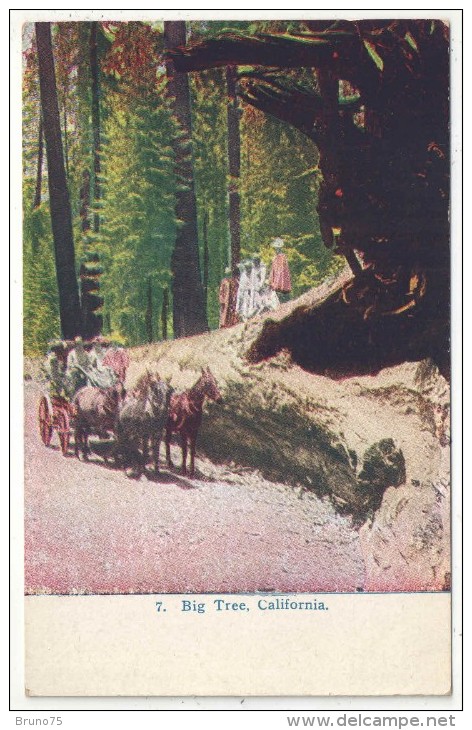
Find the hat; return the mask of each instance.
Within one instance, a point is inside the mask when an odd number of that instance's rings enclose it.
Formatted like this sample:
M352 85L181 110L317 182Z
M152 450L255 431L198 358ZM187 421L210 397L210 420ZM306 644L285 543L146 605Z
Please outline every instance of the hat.
M53 350L58 349L63 347L63 343L62 341L58 339L53 339L55 340L51 340L48 344L48 348L49 350Z
M274 239L271 245L273 248L278 249L282 248L284 246L284 242L282 238L278 237Z

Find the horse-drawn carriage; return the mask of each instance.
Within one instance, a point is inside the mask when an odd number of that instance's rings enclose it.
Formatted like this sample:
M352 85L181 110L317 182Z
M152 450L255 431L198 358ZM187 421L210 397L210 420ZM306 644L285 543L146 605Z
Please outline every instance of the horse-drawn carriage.
M45 446L49 446L55 430L58 436L61 450L63 455L67 455L69 446L71 430L71 419L73 415L74 407L67 399L61 396L55 396L45 392L40 399L38 411L39 428L42 441Z
M38 418L40 437L45 446L50 446L54 431L57 433L62 454L67 456L71 435L74 430L74 422L76 411L73 400L78 390L87 385L91 385L106 388L113 386L117 379L113 369L103 364L104 357L100 357L104 342L101 338L90 341L83 341L79 338L73 341L55 341L51 343L43 368L45 379L45 387L38 406Z
M63 341L57 341L50 344L47 356L43 366L44 384L43 393L39 401L38 418L40 437L45 446L49 446L55 431L58 436L61 450L63 455L67 455L71 436L71 418L73 414L73 406L63 385L63 377L67 367L67 358L74 343Z
M140 476L146 469L150 450L152 454L155 474L159 472L159 449L164 430L168 467L172 467L170 444L173 432L179 434L182 448L182 473L186 474L187 451L190 451L190 476L194 475L196 437L201 423L204 399L220 401L221 395L210 368L202 369L201 375L193 387L179 394L175 394L169 382L161 379L158 374L147 371L139 379L134 389L126 393L123 383L125 371L129 360L115 350L108 362L99 350L103 342L95 340L90 343L76 342L52 342L44 368L48 386L40 399L38 414L40 436L45 445L49 447L54 431L58 434L62 454L67 456L72 432L74 436L75 455L86 460L92 451L106 460L113 457L115 464L126 466L128 475ZM86 357L88 346L95 352L95 357ZM90 445L89 436L96 438Z

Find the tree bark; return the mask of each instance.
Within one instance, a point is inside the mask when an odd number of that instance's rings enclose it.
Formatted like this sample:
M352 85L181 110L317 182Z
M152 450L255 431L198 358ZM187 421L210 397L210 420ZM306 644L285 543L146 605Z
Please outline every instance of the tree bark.
M162 335L162 339L167 341L168 335L168 311L169 303L168 290L166 287L163 291L163 297L161 315Z
M145 317L145 322L147 339L148 343L153 343L153 313L152 290L152 282L151 278L148 279L147 294L147 303Z
M39 124L38 141L38 148L37 171L35 191L34 201L33 206L34 209L39 208L41 203L42 181L43 157L44 140L43 129L42 116L40 116Z
M239 192L240 170L240 140L239 113L236 82L237 78L235 66L228 66L226 70L227 93L228 97L227 106L228 141L229 180L229 218L231 257L230 264L233 271L239 263L241 246L240 241L240 196Z
M192 133L190 92L188 78L186 74L176 72L172 61L167 61L166 65L169 82L168 87L173 103L174 113L180 127L181 134L173 140L176 160L176 172L178 189L176 193L176 217L179 221L174 249L171 260L173 300L174 337L184 337L200 333L208 330L208 326L205 308L199 256L196 201L191 146ZM186 30L184 21L164 21L164 39L166 48L171 49L186 43Z
M338 34L330 33L329 40L305 37L302 41L299 37L286 38L280 35L265 34L262 38L242 36L235 33L193 44L187 48L180 47L170 50L169 55L175 64L175 68L180 72L196 71L229 65L256 65L287 68L309 67L314 68L331 68L333 64L333 53L336 53L336 64L340 77L357 84L360 78L368 76L375 92L381 80L381 75L374 66L366 57L365 51L357 29L351 24L350 31Z
M63 110L63 127L64 149L64 156L66 177L67 181L69 178L69 165L68 142L67 119L66 99L66 95L64 93Z
M92 106L91 110L93 141L93 175L92 179L93 193L93 199L95 204L100 200L101 194L99 177L100 173L100 105L99 72L98 55L97 38L98 22L95 21L90 23L90 66L91 76ZM95 232L99 232L99 215L97 210L94 211L93 228Z
M207 311L208 303L208 293L209 271L209 257L208 234L208 211L205 211L203 218L203 287L204 295L205 311Z
M59 296L61 329L64 338L70 339L79 334L81 317L78 284L76 275L75 258L70 201L65 172L60 123L50 24L46 22L35 23L37 44L41 102L47 157L51 220L54 243L56 268Z

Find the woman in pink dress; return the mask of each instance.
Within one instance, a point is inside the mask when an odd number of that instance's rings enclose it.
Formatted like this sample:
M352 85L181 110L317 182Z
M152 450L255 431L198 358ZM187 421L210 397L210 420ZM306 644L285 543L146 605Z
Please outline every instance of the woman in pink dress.
M276 251L275 255L273 259L269 279L269 285L273 291L277 293L280 300L283 303L289 300L292 288L290 271L288 261L286 256L282 251L284 244L283 239L279 238L275 238L271 245Z

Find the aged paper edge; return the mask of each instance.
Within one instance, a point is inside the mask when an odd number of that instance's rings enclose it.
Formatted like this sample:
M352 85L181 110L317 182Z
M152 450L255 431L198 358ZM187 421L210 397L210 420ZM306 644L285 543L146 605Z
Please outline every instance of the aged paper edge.
M25 692L30 696L163 696L188 695L239 696L286 695L447 695L451 689L451 598L449 593L417 594L310 595L276 596L269 595L115 596L28 596L25 600L26 676ZM292 604L309 602L318 609L283 608L287 600ZM204 610L183 610L184 601L196 608L204 603ZM225 609L226 602L239 606Z
M66 601L73 600L71 601L78 600L76 597L68 599L68 598L40 597L30 597L26 599L25 611L26 615L26 625L27 641L29 641L30 633L31 632L37 631L39 626L41 626L41 611L37 611L35 607L36 602L42 601L44 602L43 607L48 606L47 611L51 613L51 620L53 625L54 621L55 608L53 612L51 605L48 605L52 600L53 604L56 600ZM422 621L422 625L418 632L418 637L424 632L426 633L432 629L433 633L437 631L438 625L441 626L441 619L440 621L441 612L433 608L430 609L432 614L436 613L436 619L437 623L427 624ZM35 668L35 663L31 661L31 653L32 652L28 651L27 660L27 666L28 670L26 688L32 696L35 692L34 693L35 688L28 684L30 679L34 680L33 672ZM317 653L318 649L316 643L318 640L318 636L315 634L311 634L309 633L303 638L308 646L312 642L313 652ZM423 657L419 656L417 657L419 662L416 666L410 665L410 673L412 673L416 670L417 671L419 667L424 668L425 664L429 663L430 659L429 655ZM395 600L399 602L396 608L397 611L403 611L405 610L401 607L405 605L405 598L408 601L409 596L400 596L392 596ZM450 663L450 656L445 652L444 652L441 659L438 654L438 659L434 658L434 663L443 663L449 667ZM366 596L346 596L342 597L340 596L336 596L335 599L343 598L347 601L352 600L352 602L356 602L360 600L365 600ZM79 630L78 634L80 637L80 632L81 626L80 621L76 621L76 624L72 623L72 614L69 629L74 633ZM41 657L37 657L36 664L43 665L43 672L47 673L46 670L49 665L49 661L45 662L46 656ZM447 597L450 602L450 597L440 594L436 596L419 596L427 599L432 599L432 603L433 605L436 599L443 601ZM84 600L91 600L95 601L96 600L100 601L105 600L122 600L123 597L115 597L111 598L107 597L91 597ZM457 551L455 551L455 558L454 563L455 569L455 574L458 575L458 570L460 567L460 560L458 563ZM278 627L273 624L278 622L272 622L271 626L274 626L274 630L278 630L281 634L282 630L285 633L283 625ZM457 234L460 227L460 219L458 222L455 216L456 226L452 226L455 228L455 233ZM287 690L282 680L283 689L277 694L282 694L287 695ZM95 691L90 694L95 695L99 695L103 696L102 692L98 691L101 688L97 687ZM416 614L421 615L421 611L418 613L417 609L412 609L409 603L408 612L412 611ZM173 694L184 694L182 687L179 683L179 687L177 692L173 692ZM378 694L373 689L372 685L369 689L368 694ZM211 17L217 19L217 11L211 11ZM86 14L89 15L86 11L82 11L82 17L79 18L84 21ZM56 13L61 11L43 11L43 12L52 14L56 15ZM75 662L75 655L73 654L69 658L70 662ZM278 635L274 635L272 639L275 644L278 640ZM64 19L70 19L70 11L62 11L67 14L67 18L64 17ZM210 694L210 688L206 687L204 694L206 695ZM69 638L63 636L66 640L65 644L67 647L70 643ZM457 469L455 469L457 479L460 480L460 475ZM455 388L456 397L452 399L455 400L459 397L457 388ZM454 541L456 545L458 545L457 534L456 532ZM140 600L146 600L152 598L148 596L140 598ZM53 648L58 649L57 640L52 646ZM456 520L456 528L459 529L459 522L460 521ZM332 688L329 693L332 694L337 694ZM341 654L338 658L339 662L342 663L342 659ZM447 11L449 16L455 12L453 11ZM174 12L176 16L182 14L177 11ZM456 508L455 513L457 513L458 504L456 500ZM330 596L330 605L332 605L332 600L333 596ZM392 642L395 638L395 634L391 636ZM431 694L431 692L424 692L423 690L422 694ZM273 16L275 16L275 11L270 11ZM347 603L344 611L348 612ZM249 692L245 694L257 694L254 692ZM316 672L320 673L320 668L318 667ZM421 616L422 619L426 620L426 616ZM460 481L456 481L457 486L459 486ZM378 598L384 599L387 597L382 596ZM116 695L119 693L114 692L110 694ZM456 284L458 279L456 270ZM365 660L367 660L367 654L364 655ZM417 644L417 650L418 652L420 647ZM143 692L139 692L138 695L143 695ZM396 11L397 15L402 11ZM456 344L458 340L457 337L455 337ZM191 596L192 600L193 599L198 597ZM237 638L239 634L235 634L235 638ZM16 430L21 431L21 427ZM301 693L297 689L297 694ZM133 599L137 597L135 597L128 597ZM229 694L228 692L224 692L224 694ZM127 596L125 600L129 600ZM441 631L441 635L445 632ZM59 656L61 656L61 652L59 652ZM199 17L202 13L199 12ZM459 333L459 340L460 338L460 331ZM22 611L20 608L20 615ZM195 628L196 626L194 623L193 625ZM441 640L441 647L443 642ZM331 15L334 13L331 11ZM457 256L456 258L456 264L457 262ZM369 598L373 598L371 595ZM455 604L457 609L457 603ZM367 619L367 613L366 615L366 621ZM58 628L64 628L59 626ZM272 650L272 644L270 648ZM370 654L369 656L369 662L370 660ZM307 666L307 672L309 669ZM161 694L165 694L163 691ZM76 693L75 696L79 696ZM37 13L35 11L35 16ZM456 335L458 334L456 330ZM458 433L456 430L456 435ZM21 534L21 529L19 531ZM320 656L317 654L318 658ZM89 666L89 671L91 668ZM444 688L440 691L442 692ZM21 472L21 469L18 470ZM454 515L457 517L457 514ZM367 649L364 650L367 652ZM21 573L21 569L19 572ZM456 110L457 112L457 105ZM457 134L457 127L456 132ZM457 319L456 324L457 326ZM457 467L457 460L456 465ZM457 490L456 495L457 497ZM457 185L456 188L457 191ZM380 619L380 613L379 616Z

